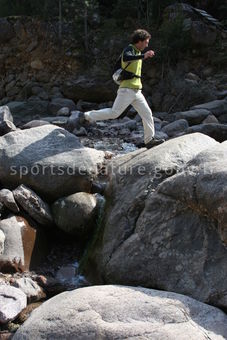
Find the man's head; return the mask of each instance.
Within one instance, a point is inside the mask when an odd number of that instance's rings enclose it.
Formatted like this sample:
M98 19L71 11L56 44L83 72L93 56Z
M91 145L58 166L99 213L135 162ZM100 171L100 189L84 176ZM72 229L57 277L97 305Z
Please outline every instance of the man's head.
M151 35L146 30L142 29L138 29L134 31L131 37L131 41L133 45L134 45L141 51L145 49L148 46Z

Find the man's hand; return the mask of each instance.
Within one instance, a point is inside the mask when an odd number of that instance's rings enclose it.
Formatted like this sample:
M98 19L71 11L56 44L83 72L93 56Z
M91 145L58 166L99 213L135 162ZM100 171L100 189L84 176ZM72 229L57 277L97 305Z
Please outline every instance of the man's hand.
M152 50L148 50L150 51L145 52L144 57L144 59L151 58L155 55L155 52Z

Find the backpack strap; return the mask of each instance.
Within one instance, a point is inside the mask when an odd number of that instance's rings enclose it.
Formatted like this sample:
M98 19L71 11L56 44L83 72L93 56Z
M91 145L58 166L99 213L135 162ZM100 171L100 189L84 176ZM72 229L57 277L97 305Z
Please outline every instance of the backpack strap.
M126 48L125 48L121 54L120 57L121 55L121 62L122 64L123 56L124 52ZM126 70L126 69L130 64L130 62L128 62L126 66L124 68L120 67L124 70ZM136 78L140 78L142 77L135 74L132 72L131 72L134 76Z

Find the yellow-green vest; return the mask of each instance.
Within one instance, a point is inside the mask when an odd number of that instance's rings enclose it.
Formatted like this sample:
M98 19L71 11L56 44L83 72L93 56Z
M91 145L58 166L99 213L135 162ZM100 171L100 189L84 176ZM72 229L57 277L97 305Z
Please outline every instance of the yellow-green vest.
M141 78L140 78L134 77L134 78L127 80L125 80L121 81L120 88L127 88L138 89L142 89L142 85ZM133 61L132 61L126 69L128 71L132 72L136 75L140 76L141 77L142 63L142 59L137 60ZM132 46L134 50L136 55L140 55L141 53L141 51L137 49L134 45L129 45ZM124 68L125 68L128 63L123 61L123 56L121 62L121 67Z

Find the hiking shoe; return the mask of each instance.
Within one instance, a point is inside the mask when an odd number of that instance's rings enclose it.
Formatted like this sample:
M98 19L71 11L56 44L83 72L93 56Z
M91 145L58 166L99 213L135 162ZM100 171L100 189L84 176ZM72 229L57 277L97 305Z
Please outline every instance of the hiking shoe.
M163 139L157 139L153 138L152 140L145 144L145 146L148 150L149 149L158 145L162 144L162 143L166 141Z

